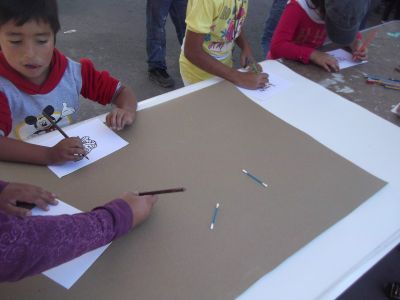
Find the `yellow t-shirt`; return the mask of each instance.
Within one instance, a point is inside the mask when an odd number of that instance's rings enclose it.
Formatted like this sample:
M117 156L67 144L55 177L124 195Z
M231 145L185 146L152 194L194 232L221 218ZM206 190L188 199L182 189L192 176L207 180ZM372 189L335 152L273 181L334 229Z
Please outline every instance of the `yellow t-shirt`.
M229 66L232 66L232 51L235 40L239 35L247 14L248 0L188 0L186 20L187 30L205 35L203 46L203 50L211 56ZM181 74L184 80L190 84L198 82L209 78L213 76L192 64L184 55L184 47L183 45L179 61Z

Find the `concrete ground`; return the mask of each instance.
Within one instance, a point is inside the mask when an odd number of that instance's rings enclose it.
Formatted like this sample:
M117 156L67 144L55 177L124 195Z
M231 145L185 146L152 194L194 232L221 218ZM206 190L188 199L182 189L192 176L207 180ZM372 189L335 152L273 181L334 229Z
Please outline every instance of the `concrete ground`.
M126 85L132 88L140 101L173 90L160 87L149 80L147 75L146 50L146 0L139 0L87 0L83 1L75 0L64 0L59 2L59 9L62 29L57 37L57 47L70 58L77 60L84 57L91 58L98 70L107 70L115 77L119 79ZM245 27L245 32L252 48L255 58L259 61L263 60L260 42L265 22L273 0L251 0L249 6L249 13ZM167 43L167 55L166 59L169 72L176 82L175 89L183 86L180 76L178 60L180 52L180 47L171 21L168 17L166 29ZM79 117L80 121L109 111L109 107L103 107L90 101L83 100Z

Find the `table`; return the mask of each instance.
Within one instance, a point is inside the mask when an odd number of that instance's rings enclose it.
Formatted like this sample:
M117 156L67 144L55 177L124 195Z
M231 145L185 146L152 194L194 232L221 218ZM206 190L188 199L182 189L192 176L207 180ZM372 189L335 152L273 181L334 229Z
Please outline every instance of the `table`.
M392 107L400 102L400 91L396 90L388 89L378 85L367 84L364 75L369 74L379 75L388 78L395 78L400 79L400 73L393 69L400 64L400 37L389 36L388 33L400 33L400 21L392 21L368 29L362 32L367 34L372 30L378 30L376 37L368 48L368 63L345 69L340 71L340 73L331 73L327 72L320 67L312 64L307 65L294 61L284 60L284 64L299 74L326 87L330 90L347 99L362 106L363 107L396 125L400 126L400 118L391 112ZM323 50L331 50L338 46L330 45L324 46Z
M393 243L397 243L399 239L400 221L396 214L400 207L397 197L400 189L400 182L397 168L391 163L397 159L400 140L391 138L400 134L399 128L336 96L330 94L328 99L308 99L304 98L278 97L260 105L282 119L313 137L326 146L375 175L389 182L387 186L348 216L330 228L261 279L241 295L239 299L293 299L294 294L297 299L333 298L346 288L372 264L391 249ZM297 82L297 87L322 92L323 88L288 70L278 62L265 62L264 66L290 81ZM211 80L153 98L139 105L143 109L167 101L171 101L183 94L189 93L215 83L218 80ZM1 164L1 176L7 176L4 168L8 164ZM82 194L87 193L83 184L74 188L82 188ZM27 173L36 166L26 166ZM91 203L85 203L82 208L90 208ZM39 290L34 296L40 296L43 291ZM21 174L21 177L29 178L28 174ZM340 113L340 122L335 116ZM61 193L67 193L64 187ZM367 130L368 135L361 134Z

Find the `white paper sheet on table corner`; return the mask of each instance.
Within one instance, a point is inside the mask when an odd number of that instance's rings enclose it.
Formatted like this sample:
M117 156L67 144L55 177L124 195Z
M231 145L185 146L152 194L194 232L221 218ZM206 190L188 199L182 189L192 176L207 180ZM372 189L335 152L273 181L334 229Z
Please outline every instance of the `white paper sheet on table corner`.
M67 289L71 288L72 286L87 270L107 248L111 243L86 253L70 261L55 267L43 272L44 275L56 282ZM62 201L58 200L58 205L54 206L49 206L50 210L48 211L44 211L37 208L32 209L32 216L53 216L65 214L69 215L82 212L81 211L69 205Z
M98 119L93 119L70 128L69 127L63 128L67 135L71 137L78 136L82 139L85 147L89 152L86 156L90 159L85 159L75 162L70 161L60 165L51 165L47 167L52 171L60 178L86 166L120 149L128 144L128 142L124 140L104 124ZM31 143L39 144L45 146L53 146L63 139L62 134L56 134L46 139L40 139L40 141L34 141Z
M342 49L337 49L335 50L334 50L326 52L326 53L331 55L331 56L335 57L338 62L339 66L339 67L341 70L346 68L365 63L368 61L354 61L352 58L352 54Z

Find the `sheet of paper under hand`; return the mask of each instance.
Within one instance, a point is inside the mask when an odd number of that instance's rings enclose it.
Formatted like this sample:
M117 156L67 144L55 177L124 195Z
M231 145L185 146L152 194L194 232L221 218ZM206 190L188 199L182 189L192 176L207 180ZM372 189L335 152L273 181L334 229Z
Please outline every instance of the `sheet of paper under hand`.
M399 102L396 106L395 105L391 111L395 114L399 116L400 116L400 104Z
M81 139L86 151L88 159L83 159L76 162L71 161L58 165L52 165L48 166L50 170L54 172L60 178L84 167L115 152L128 144L128 143L120 137L98 119L93 119L76 126L63 128L63 130L67 133L69 137L75 137L79 136ZM64 138L61 134L53 134L46 139L46 135L40 136L36 139L30 142L44 146L52 147Z
M43 274L67 289L71 288L74 283L82 276L97 259L107 248L111 243L86 253L70 261L43 272ZM80 213L81 211L69 205L62 201L58 200L58 205L54 206L49 206L50 210L48 211L44 211L38 208L32 208L32 216L52 216L66 214L71 215L76 213Z
M339 66L340 69L344 69L346 68L355 66L361 64L368 62L366 61L354 61L352 57L352 54L342 49L338 49L331 51L327 52L327 54L329 54L337 59Z

